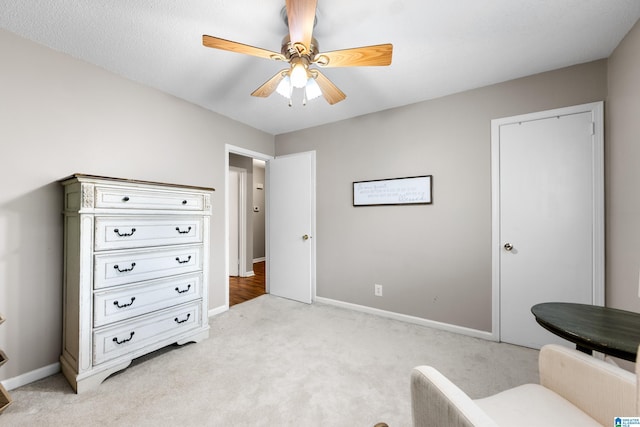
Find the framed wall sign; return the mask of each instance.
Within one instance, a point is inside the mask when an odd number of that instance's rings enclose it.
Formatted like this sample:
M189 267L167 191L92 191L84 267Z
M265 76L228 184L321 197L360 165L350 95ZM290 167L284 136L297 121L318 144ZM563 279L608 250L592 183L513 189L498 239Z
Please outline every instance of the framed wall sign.
M414 204L432 204L432 175L426 175L424 176L374 180L353 182L353 206L397 205Z

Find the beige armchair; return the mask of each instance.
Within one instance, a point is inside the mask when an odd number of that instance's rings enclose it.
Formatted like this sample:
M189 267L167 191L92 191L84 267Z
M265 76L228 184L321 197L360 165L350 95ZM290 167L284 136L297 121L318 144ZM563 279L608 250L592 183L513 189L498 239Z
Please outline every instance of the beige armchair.
M528 384L516 387L486 398L473 400L434 368L429 366L414 367L411 378L412 411L414 427L511 426L525 427L578 426L614 426L614 417L638 417L637 375L611 364L575 350L556 345L547 345L541 349L539 357L540 384ZM636 362L636 374L640 370Z

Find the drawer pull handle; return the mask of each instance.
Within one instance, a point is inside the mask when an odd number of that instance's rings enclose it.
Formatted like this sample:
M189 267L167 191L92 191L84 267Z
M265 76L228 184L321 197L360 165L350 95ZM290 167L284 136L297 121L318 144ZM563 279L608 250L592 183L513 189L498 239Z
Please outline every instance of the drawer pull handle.
M186 231L181 231L179 227L176 227L176 231L180 234L188 234L191 230L192 227L190 225Z
M174 320L175 322L179 324L184 323L188 321L190 317L190 313L189 312L184 320L180 320L176 317Z
M187 200L183 200L182 203L182 205L186 205L188 203Z
M124 196L122 200L123 202L127 202L131 199L127 196L126 196L125 197Z
M135 297L131 297L131 301L130 303L120 304L119 303L116 299L113 304L118 308L123 308L131 306L134 302L136 298Z
M119 229L114 229L114 233L115 233L120 237L127 237L131 236L136 232L136 228L132 228L130 233L125 233L127 232L120 233Z
M129 268L120 269L118 265L114 265L114 269L121 273L125 272L129 272L133 270L137 263L133 262L131 263L131 267Z
M134 335L134 331L133 330L130 334L129 338L126 338L121 341L119 341L117 337L114 337L112 341L119 345L131 341Z
M175 291L180 294L188 292L190 290L191 284L188 284L188 287L184 290L180 290L178 286L177 288L176 286Z
M179 264L183 264L187 263L191 260L191 256L190 254L186 260L180 260L179 256L178 258L177 256L175 259Z

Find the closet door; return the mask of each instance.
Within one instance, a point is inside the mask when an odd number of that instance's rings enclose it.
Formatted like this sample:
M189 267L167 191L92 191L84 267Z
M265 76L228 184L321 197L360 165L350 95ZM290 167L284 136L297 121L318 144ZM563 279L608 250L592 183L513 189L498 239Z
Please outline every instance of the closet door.
M568 343L538 326L530 310L537 303L554 301L601 305L603 301L603 257L602 172L601 141L595 133L602 131L602 122L598 122L598 112L590 108L575 107L499 120L494 126L494 154L498 155L497 211L494 218L494 261L499 262L494 272L499 282L500 341L536 348L551 342Z

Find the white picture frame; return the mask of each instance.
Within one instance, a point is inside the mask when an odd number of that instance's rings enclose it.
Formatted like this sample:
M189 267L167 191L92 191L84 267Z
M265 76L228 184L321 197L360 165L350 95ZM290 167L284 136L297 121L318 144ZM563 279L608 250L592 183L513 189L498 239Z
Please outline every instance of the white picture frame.
M432 203L432 175L385 179L361 181L353 182L353 206L404 205L423 205Z

